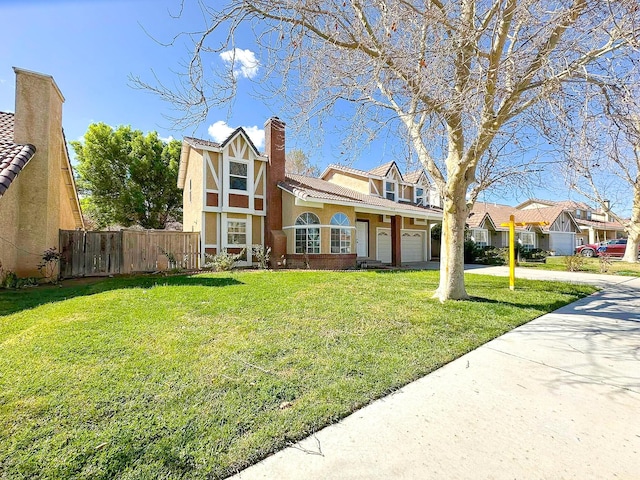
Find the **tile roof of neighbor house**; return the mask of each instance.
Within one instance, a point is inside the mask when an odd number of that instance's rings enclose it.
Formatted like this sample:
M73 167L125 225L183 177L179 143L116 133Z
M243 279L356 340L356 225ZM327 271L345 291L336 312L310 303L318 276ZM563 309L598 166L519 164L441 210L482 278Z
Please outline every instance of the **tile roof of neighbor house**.
M613 222L597 221L581 219L575 219L578 225L582 225L594 227L598 229L620 231L624 231L625 227L621 223L617 222Z
M0 112L0 197L5 193L13 181L33 156L36 150L34 145L29 144L17 144L13 141L14 131L14 113Z
M440 217L441 211L436 209L432 209L411 204L395 202L384 198L368 195L316 178L291 174L287 174L284 182L279 182L279 187L288 192L304 200L324 200L340 202L389 210L390 212L399 211L412 212L423 216L432 213L436 214Z
M466 224L471 228L475 228L480 226L486 215L490 217L497 231L507 231L509 227L502 227L501 224L509 221L510 215L514 215L516 222L539 222L546 221L549 225L539 227L544 233L548 232L550 227L555 221L566 209L561 206L555 206L535 208L520 210L516 207L492 203L476 202L473 207ZM516 227L517 230L526 230L528 227Z
M221 144L219 143L193 137L183 137L183 142L188 144L194 148L220 148Z

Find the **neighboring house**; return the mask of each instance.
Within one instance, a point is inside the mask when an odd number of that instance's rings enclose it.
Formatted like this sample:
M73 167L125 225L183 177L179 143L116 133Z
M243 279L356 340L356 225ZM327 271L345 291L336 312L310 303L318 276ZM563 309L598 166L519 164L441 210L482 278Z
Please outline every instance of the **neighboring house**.
M242 128L236 129L222 144L186 137L183 141L178 186L183 189L183 230L202 232L202 252L215 254L223 250L230 252L248 251L256 244L271 247L272 265L278 266L343 269L356 266L357 261L399 265L403 263L430 260L430 228L443 219L438 200L422 171L403 176L394 161L367 172L339 165L330 165L319 178L285 174L285 124L273 117L265 124L266 154L260 154ZM253 264L253 258L245 256L243 264Z
M16 92L15 113L0 112L0 260L3 271L12 271L21 277L39 275L37 267L45 250L59 245L59 229L83 229L82 216L62 126L62 106L64 98L52 77L14 67L16 78Z
M552 201L536 199L531 199L515 207L522 210L559 206L571 213L580 229L576 236L576 245L589 244L597 243L626 236L623 225L616 221L611 219L609 213L599 209L593 209L584 203L569 200L565 201Z
M509 221L510 215L514 215L516 222L548 222L547 226L516 227L516 233L518 241L526 250L539 249L551 251L558 255L572 255L575 249L576 237L580 232L579 226L570 212L561 206L545 206L539 205L524 209L492 203L476 202L468 218L469 237L481 246L487 246L504 247L508 246L508 228L500 225Z

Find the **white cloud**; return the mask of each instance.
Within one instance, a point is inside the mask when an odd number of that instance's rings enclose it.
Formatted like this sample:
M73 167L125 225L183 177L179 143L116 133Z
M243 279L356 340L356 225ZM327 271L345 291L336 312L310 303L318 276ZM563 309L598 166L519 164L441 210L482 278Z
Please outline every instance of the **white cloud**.
M251 79L257 75L259 67L259 63L254 54L251 50L236 48L220 53L220 56L225 63L229 65L233 64L233 73L235 77L240 76Z
M164 143L169 143L174 140L174 137L171 135L167 136L169 137L159 137L160 140Z
M220 143L227 139L228 137L235 129L231 127L224 121L221 120L214 123L208 127L208 133L215 141ZM261 129L257 126L243 126L243 128L258 150L264 147L265 134L264 129Z

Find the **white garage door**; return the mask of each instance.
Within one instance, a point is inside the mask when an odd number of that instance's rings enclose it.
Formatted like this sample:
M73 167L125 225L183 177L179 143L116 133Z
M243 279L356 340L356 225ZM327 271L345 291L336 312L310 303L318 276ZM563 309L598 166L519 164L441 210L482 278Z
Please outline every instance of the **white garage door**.
M402 262L420 262L424 261L424 236L423 232L415 231L403 231L401 237L401 256Z
M377 229L377 250L376 259L384 263L391 263L391 233L390 229Z
M560 233L552 232L549 236L549 250L554 251L556 255L573 255L575 247L575 233Z

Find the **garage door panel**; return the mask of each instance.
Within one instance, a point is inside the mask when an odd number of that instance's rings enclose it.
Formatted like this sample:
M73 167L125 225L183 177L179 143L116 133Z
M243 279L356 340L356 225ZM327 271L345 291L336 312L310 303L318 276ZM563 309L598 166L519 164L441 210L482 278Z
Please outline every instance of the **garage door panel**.
M390 229L379 229L377 233L377 254L376 258L383 263L391 263L391 233Z
M421 262L425 260L424 255L424 232L416 231L404 231L401 236L401 240L402 262Z

